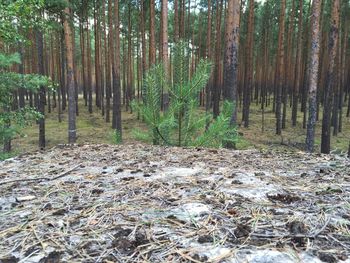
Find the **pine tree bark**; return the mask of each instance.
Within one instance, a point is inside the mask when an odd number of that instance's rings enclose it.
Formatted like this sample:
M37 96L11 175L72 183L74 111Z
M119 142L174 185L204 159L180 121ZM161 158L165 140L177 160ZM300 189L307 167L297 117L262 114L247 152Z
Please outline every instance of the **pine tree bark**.
M156 52L155 33L155 2L154 0L150 0L150 37L149 56L149 62L150 66L155 64L156 62Z
M178 4L178 0L174 0L174 42L177 43L179 39L179 13Z
M223 4L223 0L219 0L217 3L216 22L216 36L215 57L214 79L213 100L213 115L215 119L220 113L219 105L220 99L221 89L220 76L220 72L221 50L221 21Z
M211 45L212 24L211 5L211 0L208 0L208 11L207 24L206 43L206 59L210 60L212 58ZM205 104L206 108L206 112L209 112L211 100L212 84L213 78L213 74L211 74L211 76L206 86L206 92L205 90L206 96L206 100Z
M87 75L88 85L88 110L91 115L93 111L92 88L92 74L91 51L91 41L89 25L89 20L87 16L86 18L86 29L87 53L86 51L87 57L87 71L88 77Z
M240 12L240 0L228 0L226 22L225 37L226 41L225 46L224 72L224 89L227 95L227 99L233 103L234 103L234 106L231 118L231 125L237 125L237 97L238 75L238 54L239 48Z
M39 119L38 124L39 122L39 147L40 149L44 149L46 144L45 135L45 87L40 85L39 94L38 106L38 110L43 116L43 117ZM45 74L44 66L43 53L43 34L40 30L36 31L36 36L38 60L37 59L38 65L38 72L41 76Z
M325 98L323 112L322 129L321 148L321 152L326 154L330 153L330 136L331 120L332 98L332 85L334 85L335 71L334 72L335 66L335 60L337 51L337 47L339 32L339 19L340 5L339 0L333 0L331 23L328 46L329 50L329 67L327 73L325 89Z
M94 30L95 42L94 40L95 48L95 95L96 93L95 101L95 105L99 108L101 108L100 98L101 90L101 84L100 55L100 27L99 14L98 16L99 10L99 3L95 3L94 12Z
M282 129L286 129L287 109L288 101L288 97L291 93L291 91L293 87L294 86L289 83L292 83L293 77L293 53L294 47L293 49L295 15L295 0L292 0L292 8L291 12L289 16L288 23L287 46L287 50L285 68L284 84L283 95L283 106L282 125Z
M112 68L113 90L113 116L112 127L116 130L119 140L123 139L122 138L122 134L121 113L121 99L120 76L120 38L119 33L120 35L119 22L119 0L114 0L114 17L113 21L114 27L114 32L115 50L113 58Z
M306 143L306 152L313 152L314 150L315 124L316 126L317 101L317 88L319 73L319 64L320 42L320 24L321 8L321 4L322 0L313 0L312 6L311 29L311 51L309 67L309 109L307 130Z
M162 23L161 38L162 59L162 60L164 67L165 75L167 79L167 81L170 81L170 75L168 53L168 0L162 0L161 11L161 19ZM168 90L166 90L166 87L163 87L163 99L162 108L164 109L167 107L168 103Z
M113 42L114 44L113 35L113 17L112 0L108 0L108 49L107 48L106 51L107 62L106 65L106 122L109 123L110 121L110 110L111 102L110 102L112 95L112 86L111 71L114 55L114 47ZM107 55L107 50L108 50L108 54Z
M253 48L254 40L254 0L249 0L249 9L248 30L246 50L246 64L245 71L246 69L245 78L245 85L243 93L243 115L244 127L248 128L249 124L249 114L251 95L252 88L253 82L253 52L254 46Z
M133 85L133 63L132 48L133 50L132 43L132 32L131 13L131 5L129 2L128 7L128 45L127 62L128 60L127 67L127 78L126 97L126 109L128 112L130 104L130 103L133 98L134 94L132 93L134 92ZM131 107L130 110L132 110Z
M162 0L161 13L162 26L162 30L161 34L162 36L161 40L162 52L162 63L163 61L166 76L170 75L169 74L169 70L168 53L168 0Z
M69 22L70 18L70 10L67 6L64 11L63 20L64 18L63 24L64 28L65 42L66 49L67 73L67 78L68 100L68 143L76 143L76 108L75 91L74 78L73 55L73 44L72 46L73 39L71 27Z
M140 0L141 2L141 26L140 24L141 32L141 42L142 46L141 50L142 54L142 76L145 76L145 73L147 69L147 65L146 50L146 46L145 27L145 9L144 0ZM141 92L142 94L142 89Z
M283 45L285 32L285 18L286 0L281 0L281 5L279 23L278 47L277 56L276 68L277 72L276 81L276 133L277 135L281 135L282 131L282 119L281 112L282 92L283 78L284 56L284 49Z
M299 6L298 27L298 34L297 49L296 54L297 52L295 67L295 79L293 92L292 115L292 126L296 126L297 120L298 107L299 99L299 93L301 80L302 56L302 44L303 38L302 40L303 30L303 0L299 0Z

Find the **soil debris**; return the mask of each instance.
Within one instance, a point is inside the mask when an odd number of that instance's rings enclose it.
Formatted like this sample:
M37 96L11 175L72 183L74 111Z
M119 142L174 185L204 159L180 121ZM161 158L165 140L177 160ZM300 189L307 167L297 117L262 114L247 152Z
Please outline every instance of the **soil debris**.
M311 262L349 262L350 250L350 161L343 156L250 150L240 151L161 147L129 144L116 146L100 145L61 145L46 151L40 151L22 155L0 163L0 262L220 262L226 263L256 262Z

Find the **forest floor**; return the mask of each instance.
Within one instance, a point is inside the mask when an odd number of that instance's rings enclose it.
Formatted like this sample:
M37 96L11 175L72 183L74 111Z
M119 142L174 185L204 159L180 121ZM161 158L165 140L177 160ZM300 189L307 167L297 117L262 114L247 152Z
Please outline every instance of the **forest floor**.
M26 153L0 163L0 262L207 262L252 262L256 263L277 262L285 263L300 262L350 262L350 160L339 155L306 154L302 152L289 152L266 149L237 151L195 148L161 147L139 144L110 145L104 144L89 145L59 145L48 150Z
M291 126L291 121L290 110L288 110L286 127L283 131L282 136L275 136L275 117L271 109L266 109L264 127L264 132L262 132L262 117L260 108L252 103L250 117L250 128L244 128L243 125L239 127L239 131L242 135L238 144L238 149L250 149L254 148L259 149L277 149L289 151L298 151L304 149L306 130L302 128L303 113L298 112L298 122L296 127ZM90 115L80 98L79 103L80 114L77 118L78 143L100 144L106 143L110 144L114 142L113 130L111 128L111 124L106 124L103 117L98 110L94 106L94 112ZM62 113L62 123L58 123L57 109L46 115L46 136L48 149L58 144L63 144L67 142L67 112ZM13 141L14 149L17 153L22 153L28 151L37 149L38 139L38 128L36 124L26 128L21 137ZM123 142L127 143L136 142L131 132L135 128L145 128L144 124L137 120L137 115L122 111ZM339 153L346 152L348 148L350 137L350 118L343 117L343 132L334 137L332 136L331 141L332 151ZM316 147L320 147L321 129L321 122L318 122L316 130ZM343 112L346 113L345 107ZM241 116L241 111L238 115Z

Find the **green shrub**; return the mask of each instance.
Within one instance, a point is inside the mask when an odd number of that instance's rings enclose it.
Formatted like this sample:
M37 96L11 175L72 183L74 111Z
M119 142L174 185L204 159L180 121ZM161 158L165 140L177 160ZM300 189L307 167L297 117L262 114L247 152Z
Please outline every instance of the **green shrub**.
M228 102L224 102L221 114L214 120L210 114L202 113L198 110L198 96L208 82L211 72L211 65L208 61L202 60L199 63L196 70L190 78L189 75L189 66L188 51L185 43L181 42L174 47L174 66L175 70L173 84L169 85L162 63L151 68L146 75L144 80L143 101L141 102L133 101L132 106L146 124L148 128L147 132L140 130L134 130L134 134L137 139L145 141L152 140L153 144L158 144L182 146L196 146L219 147L225 146L229 143L234 144L238 140L236 127L230 125L230 120L233 108L233 104ZM166 110L162 111L162 89L169 92L169 104Z

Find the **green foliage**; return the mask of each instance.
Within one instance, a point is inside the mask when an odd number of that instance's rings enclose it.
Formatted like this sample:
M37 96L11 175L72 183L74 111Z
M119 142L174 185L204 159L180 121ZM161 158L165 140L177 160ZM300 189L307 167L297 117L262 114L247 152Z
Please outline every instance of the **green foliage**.
M181 42L174 47L174 83L170 86L165 73L163 65L157 65L150 69L145 78L144 83L143 102L139 103L134 100L132 104L136 112L139 112L141 119L148 125L148 131L146 132L139 130L134 131L135 137L140 140L147 141L152 140L154 144L159 144L183 146L198 146L221 147L226 141L235 142L237 139L237 133L235 127L230 126L230 121L233 105L227 102L224 103L222 112L216 119L212 119L211 115L205 113L201 113L198 109L198 96L200 91L204 88L210 77L211 69L211 64L207 61L201 60L191 78L189 76L189 67L188 50L185 43ZM168 107L165 111L161 111L161 89L170 91L170 102ZM204 127L209 123L207 129Z
M40 14L44 5L44 0L2 0L0 3L0 38L5 42L21 42L26 40L19 32L25 32L31 28L41 28L45 26L44 20L42 20Z
M223 147L229 145L235 146L238 141L238 136L237 127L230 124L231 116L233 109L234 104L225 100L221 114L215 119L212 122L204 133L195 140L194 145L196 146L219 147Z
M20 58L18 54L6 54L0 53L0 144L2 144L6 141L10 140L20 133L20 130L31 123L31 121L36 120L43 117L43 116L33 109L29 107L13 110L11 111L13 99L13 91L19 88L31 90L34 92L38 90L42 86L50 86L51 82L49 78L47 77L34 74L20 74L13 72L6 71L6 69L15 63L20 63Z
M17 152L0 152L0 161L2 161L8 159L17 155Z
M121 132L119 132L115 130L114 129L111 133L111 139L114 144L121 144L122 142L122 137L120 133Z
M16 135L21 134L20 132L24 127L29 125L32 121L44 117L32 108L27 107L14 111L5 112L0 112L0 144L2 144L6 141L11 139L15 137Z

